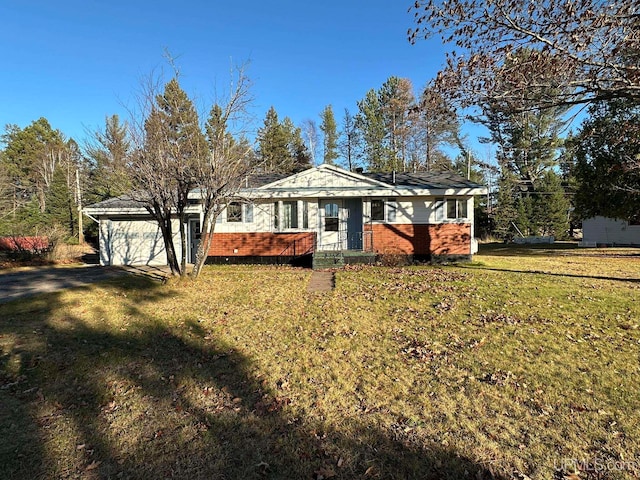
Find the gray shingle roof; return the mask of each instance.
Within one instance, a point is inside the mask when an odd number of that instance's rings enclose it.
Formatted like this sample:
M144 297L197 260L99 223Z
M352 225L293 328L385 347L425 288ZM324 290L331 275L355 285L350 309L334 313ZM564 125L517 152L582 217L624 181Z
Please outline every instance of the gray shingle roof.
M292 175L293 174L271 173L267 173L263 174L258 174L250 175L247 180L247 188L257 188L277 181L283 179Z
M428 189L467 188L477 188L483 186L472 182L453 172L404 172L402 173L395 173L395 185L410 187L416 187ZM361 174L368 178L385 183L390 185L394 185L394 173L374 173L366 172Z
M131 197L130 195L123 195L121 196L107 199L94 204L88 206L87 208L96 209L125 209L140 208L144 208L144 203Z
M399 186L429 189L466 188L477 188L483 186L467 180L453 172L422 172L408 173L395 173L395 185ZM129 195L123 195L119 197L107 199L87 207L89 209L125 209L144 208L144 203L133 198ZM291 176L291 174L271 173L251 175L247 178L245 188L257 188ZM360 174L366 177L390 185L394 185L394 173L375 173L367 172Z

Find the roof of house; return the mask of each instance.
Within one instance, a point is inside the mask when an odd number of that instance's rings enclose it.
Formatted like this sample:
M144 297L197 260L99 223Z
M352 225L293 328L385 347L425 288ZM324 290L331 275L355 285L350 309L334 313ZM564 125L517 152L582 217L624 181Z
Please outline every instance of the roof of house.
M395 187L417 188L429 190L462 189L471 189L483 187L479 184L470 181L452 172L420 172L386 173L358 172L351 175L361 176L380 183L384 186ZM107 210L127 210L144 208L144 203L127 194L116 198L111 198L86 207L88 211ZM256 189L290 177L296 174L274 173L263 173L247 176L244 188L251 189ZM325 165L315 168L341 171L336 167Z
M129 195L125 194L118 197L110 198L107 199L91 205L90 204L89 208L94 209L126 209L145 208L145 204L141 201L134 198Z
M451 172L424 172L382 173L370 173L364 172L360 175L391 185L396 185L410 187L418 187L428 189L467 188L474 188L480 186L475 182L470 181L455 173Z

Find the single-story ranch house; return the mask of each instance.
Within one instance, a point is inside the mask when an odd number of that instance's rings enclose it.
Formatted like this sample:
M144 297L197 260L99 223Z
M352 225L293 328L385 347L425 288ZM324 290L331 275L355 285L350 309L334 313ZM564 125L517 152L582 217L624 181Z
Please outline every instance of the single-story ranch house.
M476 252L477 244L474 239L474 196L487 194L486 188L452 173L419 172L415 173L374 173L350 172L334 166L324 164L292 175L266 174L249 176L234 202L230 202L217 221L207 261L211 263L283 263L306 257L318 262L324 256L334 262L361 261L381 255L405 255L417 260L428 260L437 257L469 258ZM100 265L146 264L151 265L166 264L163 240L157 225L141 204L125 196L106 200L85 208L84 213L99 223ZM198 191L190 193L189 222L184 227L187 233L187 258L193 263L199 239L203 214L198 202ZM179 227L177 218L174 225L176 247L180 256Z

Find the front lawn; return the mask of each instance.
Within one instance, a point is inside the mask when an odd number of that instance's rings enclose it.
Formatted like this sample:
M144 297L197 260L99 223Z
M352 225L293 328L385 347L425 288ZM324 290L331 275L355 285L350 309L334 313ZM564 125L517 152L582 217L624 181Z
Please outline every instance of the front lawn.
M468 265L436 267L360 267L338 271L334 292L307 293L310 271L275 267L208 267L198 281L172 281L163 286L140 277L121 278L93 287L0 305L0 478L132 478L236 479L469 478L639 478L640 470L640 250L492 249Z

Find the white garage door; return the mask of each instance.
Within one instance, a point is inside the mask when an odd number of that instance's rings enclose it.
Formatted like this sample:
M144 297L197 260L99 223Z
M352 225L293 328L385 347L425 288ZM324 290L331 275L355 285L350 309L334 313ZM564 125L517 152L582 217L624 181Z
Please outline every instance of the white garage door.
M123 220L101 219L100 226L100 259L101 265L167 265L167 260L162 235L156 222L152 220ZM176 237L179 237L178 223L175 221L174 228L175 236L173 241L178 251L180 246L179 240L176 245Z

